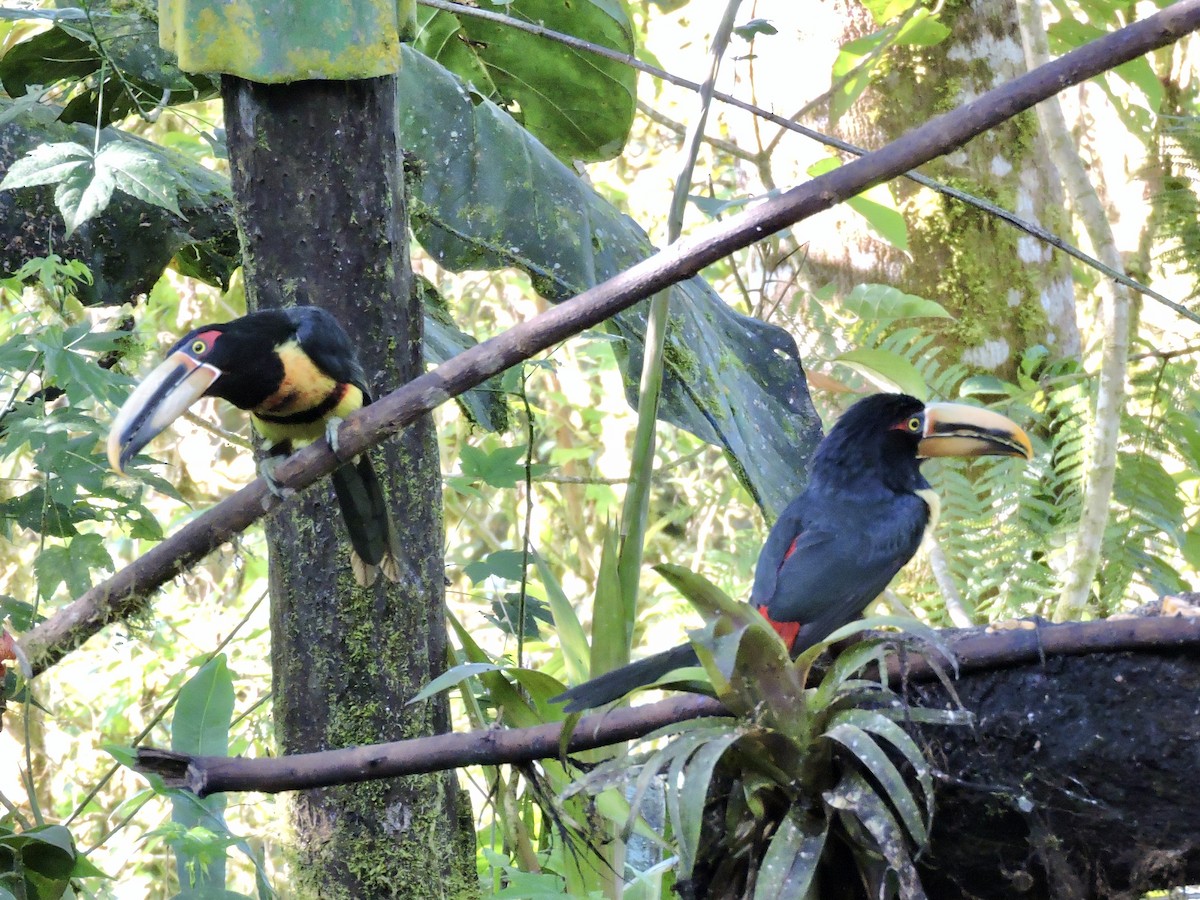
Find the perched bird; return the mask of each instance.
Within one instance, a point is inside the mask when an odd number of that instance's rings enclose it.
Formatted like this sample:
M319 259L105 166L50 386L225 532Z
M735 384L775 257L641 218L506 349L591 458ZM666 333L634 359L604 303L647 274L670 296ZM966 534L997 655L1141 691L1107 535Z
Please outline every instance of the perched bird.
M787 507L773 526L758 559L750 602L765 616L795 655L859 616L917 551L927 530L936 524L940 503L919 469L923 458L935 456L1033 456L1029 438L1014 422L996 413L962 404L924 404L909 395L877 394L858 401L847 410L815 450L807 489ZM685 644L596 677L556 697L569 713L602 705L656 680L676 668L699 664L693 645Z
M223 324L207 324L194 329L174 344L164 361L140 383L117 414L106 445L110 464L119 472L150 441L202 396L217 396L250 413L253 425L268 443L260 471L274 493L282 493L272 474L275 465L293 450L327 435L335 450L337 428L343 418L371 401L354 345L337 320L328 311L315 307L301 306L288 309L258 311ZM373 583L379 570L391 581L398 580L398 542L381 486L367 455L339 466L331 476L353 549L352 560L356 580L365 586Z

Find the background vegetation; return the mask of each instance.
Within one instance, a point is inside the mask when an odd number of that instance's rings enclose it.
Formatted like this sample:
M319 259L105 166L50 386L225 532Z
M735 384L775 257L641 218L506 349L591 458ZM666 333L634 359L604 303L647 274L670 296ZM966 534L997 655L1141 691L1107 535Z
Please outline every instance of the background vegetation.
M1038 453L1033 464L929 465L944 506L937 538L894 583L884 605L935 626L977 624L1018 615L1103 617L1194 584L1200 560L1197 483L1200 429L1194 321L1135 291L1108 293L1110 280L968 205L922 187L898 183L730 257L673 300L672 317L720 298L735 312L778 326L796 339L816 408L828 422L860 392L881 388L993 404L1027 425ZM17 635L254 475L246 417L224 406L205 408L155 444L132 480L108 472L100 438L135 376L190 325L245 312L228 234L219 108L211 81L174 70L152 41L154 25L136 10L95 5L6 12L0 22L0 130L11 154L6 199L42 184L40 200L7 228L0 322L1 610ZM522 724L554 716L545 699L634 648L674 645L697 619L676 590L641 564L669 562L700 572L734 598L745 596L766 525L803 481L802 469L746 433L730 455L698 436L711 384L748 392L746 339L706 347L676 338L660 354L674 376L702 370L697 396L667 386L658 443L637 438L638 411L625 400L640 371L643 313L508 372L487 391L439 412L457 727ZM544 53L545 39L422 6L418 36L401 72L405 145L413 151L416 267L427 281L432 358L500 331L589 283L588 265L619 267L646 247L629 218L658 244L835 163L836 151L649 74L615 62L584 79L577 102L538 107L539 86L506 79L512 61L494 56L511 37L518 54ZM287 895L279 800L254 794L201 804L162 792L121 765L131 744L271 753L265 542L254 529L162 591L146 617L109 629L10 701L0 745L4 827L40 840L0 835L19 860L29 847L58 861L47 869L28 852L27 896L59 896L72 870L90 897ZM556 27L701 82L715 46L720 90L872 147L913 121L888 104L944 111L1004 71L1005 45L1029 57L1038 43L1018 28L1016 7L1000 25L968 6L873 1L848 11L783 0L646 2L624 7L597 0ZM981 139L935 176L1032 219L1192 310L1197 292L1197 116L1194 43L1128 65L1064 97L1068 144L1093 193L1032 198L1024 170L1068 176L1069 163L1051 153L1056 124L1022 116L1001 151ZM550 764L540 771L468 771L478 831L477 861L484 892L512 898L613 890L611 872L578 862L542 810L570 779ZM1058 54L1145 13L1150 5L1062 1L1043 8L1047 49ZM126 270L154 268L138 242L105 244L131 216L150 226L163 258L154 279L139 287ZM462 208L446 200L467 176L437 154L476 161L488 149L469 196L498 191L497 207ZM674 876L634 841L628 863L653 875L627 890L656 896ZM1086 560L1089 498L1102 506L1095 573ZM1111 500L1102 486L1104 424L1116 426ZM1100 390L1100 374L1115 355L1126 396ZM652 465L649 488L629 491L631 460ZM577 796L562 807L569 824L582 825L591 807ZM694 165L687 165L688 132L708 113ZM431 59L473 82L470 100ZM1097 202L1109 227L1107 237L1086 220ZM505 9L519 18L542 19L530 3ZM619 797L600 812L625 821ZM778 430L774 409L751 423ZM585 219L593 245L575 253Z

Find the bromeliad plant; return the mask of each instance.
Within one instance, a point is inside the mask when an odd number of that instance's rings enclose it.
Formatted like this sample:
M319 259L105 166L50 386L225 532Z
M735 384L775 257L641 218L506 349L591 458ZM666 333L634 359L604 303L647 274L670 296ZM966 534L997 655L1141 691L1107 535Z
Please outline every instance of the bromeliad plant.
M813 665L829 644L866 629L888 624L933 646L948 657L950 652L932 631L913 621L881 617L850 624L793 660L772 628L748 605L735 602L698 575L675 566L659 566L658 571L704 612L710 624L691 636L716 694L737 718L704 718L647 737L647 741L670 735L665 745L640 755L624 754L599 766L569 788L568 795L610 786L620 778L633 779L632 810L656 784L664 791L678 853L677 889L682 896L754 900L853 896L923 898L914 860L927 841L933 813L932 776L920 748L899 722L967 724L971 717L967 711L911 708L889 687L883 659L892 640L863 640L844 651L820 674Z

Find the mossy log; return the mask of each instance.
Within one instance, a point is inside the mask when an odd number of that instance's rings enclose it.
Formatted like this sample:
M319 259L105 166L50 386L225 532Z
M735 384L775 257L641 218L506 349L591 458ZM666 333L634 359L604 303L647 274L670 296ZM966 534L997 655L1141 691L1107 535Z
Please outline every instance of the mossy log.
M930 900L1137 898L1149 890L1200 882L1200 822L1192 809L1200 760L1200 648L1189 646L1161 650L1062 656L1008 668L973 672L953 684L962 704L977 716L974 728L924 728L921 735L940 774L932 842L922 865L922 878ZM953 703L942 686L923 684L912 688L913 700L926 706Z

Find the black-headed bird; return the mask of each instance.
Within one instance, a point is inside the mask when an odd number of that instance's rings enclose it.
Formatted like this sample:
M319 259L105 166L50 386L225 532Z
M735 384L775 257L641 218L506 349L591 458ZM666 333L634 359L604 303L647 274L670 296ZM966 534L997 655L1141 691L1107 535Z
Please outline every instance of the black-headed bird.
M137 387L117 414L107 442L108 459L115 470L122 471L131 458L202 396L219 397L250 413L252 423L266 442L266 456L259 469L273 492L282 493L272 474L275 465L287 454L326 435L336 450L336 429L344 417L372 401L354 345L338 321L322 308L302 306L286 309L258 311L226 323L203 325L188 332L173 345L165 358ZM369 458L365 454L336 468L331 477L351 542L353 571L359 584L370 585L380 570L390 581L398 581L399 544L382 488Z
M749 602L767 618L795 656L861 615L917 551L926 532L936 525L940 502L919 469L924 458L938 456L1033 456L1029 438L1014 422L994 412L962 404L928 404L903 394L877 394L855 402L842 416L814 452L808 485L772 526L759 557ZM570 712L597 707L653 682L674 669L699 664L693 645L685 644L598 676L555 697Z

